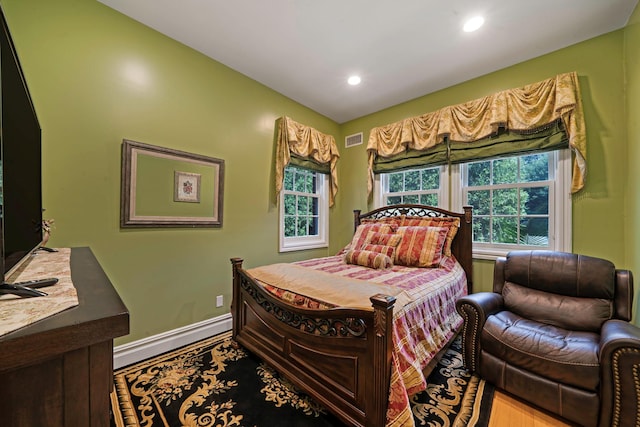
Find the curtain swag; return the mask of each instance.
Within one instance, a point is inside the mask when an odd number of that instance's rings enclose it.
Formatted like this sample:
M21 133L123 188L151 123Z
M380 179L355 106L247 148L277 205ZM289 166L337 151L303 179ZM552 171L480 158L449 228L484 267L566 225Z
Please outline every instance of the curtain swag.
M322 133L311 127L298 123L288 117L284 116L279 118L276 153L276 195L282 190L285 167L291 163L300 166L319 172L329 173L330 188L329 199L329 206L333 206L338 187L336 164L340 156L333 136Z
M568 144L574 155L574 161L571 192L575 193L584 187L586 175L586 135L578 77L576 71L558 75L549 79L522 87L503 91L478 99L454 106L450 106L422 115L405 119L398 122L374 128L370 132L367 149L368 155L368 193L372 194L375 167L378 162L400 157L406 153L427 152L443 153L448 161L450 150L441 148L451 143L469 143L498 135L499 131L510 131L525 134L547 128L554 122L561 122L568 138Z

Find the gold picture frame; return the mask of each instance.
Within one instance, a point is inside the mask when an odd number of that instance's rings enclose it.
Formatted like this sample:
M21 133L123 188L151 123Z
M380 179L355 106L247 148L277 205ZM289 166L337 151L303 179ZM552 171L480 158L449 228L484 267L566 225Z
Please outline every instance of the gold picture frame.
M211 157L124 139L122 145L121 210L121 228L143 227L221 227L223 214L224 173L224 160Z

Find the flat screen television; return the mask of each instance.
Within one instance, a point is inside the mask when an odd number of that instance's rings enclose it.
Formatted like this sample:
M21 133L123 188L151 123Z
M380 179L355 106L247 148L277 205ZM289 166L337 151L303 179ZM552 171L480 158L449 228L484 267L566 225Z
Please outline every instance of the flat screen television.
M1 93L0 138L0 240L2 284L10 283L12 274L41 244L43 239L42 222L41 129L4 14L0 7L1 22L0 41L0 89Z

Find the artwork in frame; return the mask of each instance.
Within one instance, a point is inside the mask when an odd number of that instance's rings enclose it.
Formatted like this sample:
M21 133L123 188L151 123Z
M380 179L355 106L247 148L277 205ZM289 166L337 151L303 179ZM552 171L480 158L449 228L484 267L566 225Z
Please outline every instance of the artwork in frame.
M201 175L194 173L175 171L174 174L174 201L179 202L185 202L200 203L200 187Z
M121 228L146 227L222 227L224 182L224 160L216 158L124 139L122 146L121 209Z

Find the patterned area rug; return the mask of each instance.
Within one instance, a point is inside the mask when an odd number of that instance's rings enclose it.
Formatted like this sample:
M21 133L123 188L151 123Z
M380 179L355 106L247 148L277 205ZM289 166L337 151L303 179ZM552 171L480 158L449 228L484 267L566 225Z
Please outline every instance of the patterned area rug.
M177 350L117 370L114 374L115 387L111 397L113 417L112 425L119 427L176 426L209 427L237 426L242 427L307 427L324 426L343 427L341 422L250 353L235 345L229 332L189 345ZM457 337L427 380L429 389L412 397L411 404L416 426L487 426L494 389L476 376L471 376L463 369L460 342Z

